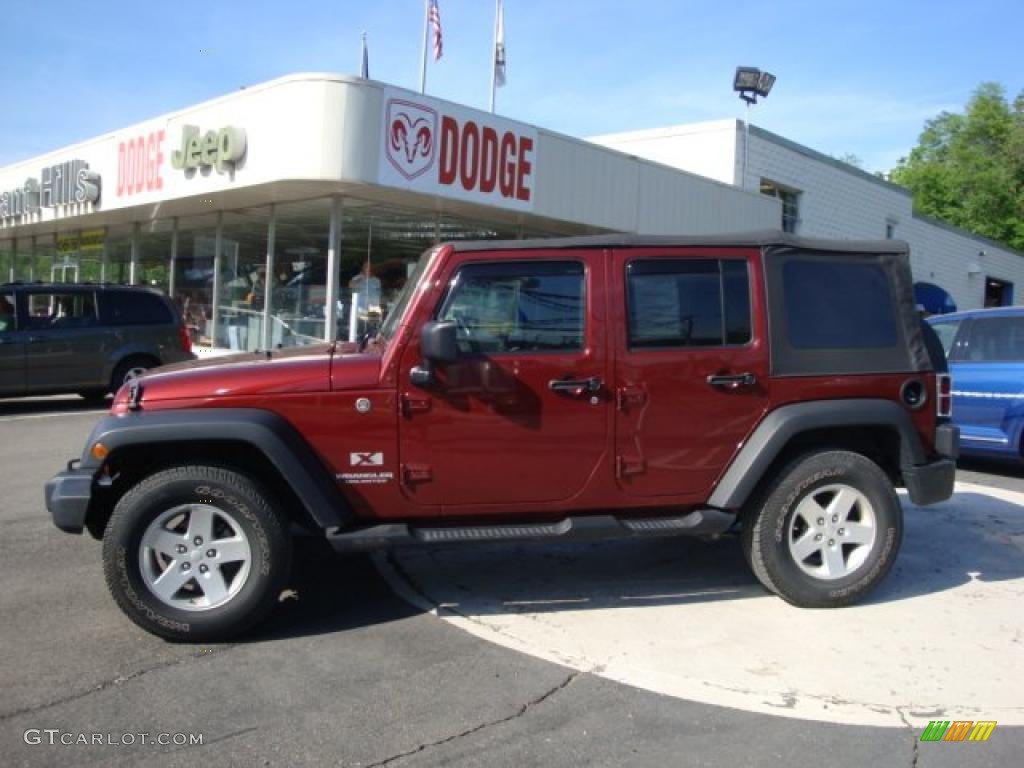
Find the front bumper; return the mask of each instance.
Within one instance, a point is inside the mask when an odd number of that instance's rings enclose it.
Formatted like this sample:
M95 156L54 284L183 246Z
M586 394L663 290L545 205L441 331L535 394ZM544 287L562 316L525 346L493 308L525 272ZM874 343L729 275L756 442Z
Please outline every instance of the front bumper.
M70 462L67 469L47 481L44 491L46 507L51 514L56 527L66 532L80 534L83 530L92 494L95 468L82 468L74 466L75 462Z

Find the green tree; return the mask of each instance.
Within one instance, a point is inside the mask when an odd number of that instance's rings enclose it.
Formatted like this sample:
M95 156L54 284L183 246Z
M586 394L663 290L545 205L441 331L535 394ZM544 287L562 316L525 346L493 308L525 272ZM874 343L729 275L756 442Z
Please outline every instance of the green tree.
M902 158L890 176L893 181L907 187L913 192L915 210L971 231L1006 243L1017 250L1024 250L1024 91L1010 105L1001 84L983 83L974 92L963 114L944 112L927 122L917 145L906 158Z

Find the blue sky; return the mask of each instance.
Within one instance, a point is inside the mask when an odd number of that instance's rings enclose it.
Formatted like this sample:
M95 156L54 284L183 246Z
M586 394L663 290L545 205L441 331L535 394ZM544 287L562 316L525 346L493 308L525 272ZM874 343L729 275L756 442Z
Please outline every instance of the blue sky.
M742 104L730 90L735 65L756 65L779 76L774 92L754 110L751 122L832 155L856 154L869 170L889 170L914 144L925 120L944 110L960 110L977 84L988 79L1004 83L1011 97L1024 88L1024 57L1020 40L1024 11L1021 0L977 0L970 2L899 0L801 0L698 2L689 0L587 1L504 0L509 84L498 91L498 113L577 136L742 116ZM358 72L361 31L369 35L371 77L417 89L423 18L423 0L242 2L224 0L149 2L47 0L6 4L0 35L5 67L0 92L0 166L268 79L299 71ZM488 103L494 0L440 0L446 53L428 72L428 93L484 108Z

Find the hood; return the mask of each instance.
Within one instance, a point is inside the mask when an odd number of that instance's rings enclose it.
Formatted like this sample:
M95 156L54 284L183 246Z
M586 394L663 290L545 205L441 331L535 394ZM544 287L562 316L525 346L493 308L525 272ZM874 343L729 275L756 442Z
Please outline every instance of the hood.
M249 353L190 361L162 367L142 377L142 402L147 402L275 395L375 388L379 382L381 359L380 352L358 353L354 344L321 344L267 352ZM127 403L127 388L123 388L115 400L115 406Z
M335 347L331 343L263 352L249 353L184 362L159 368L143 377L143 402L162 400L242 396L324 391L330 390L330 369Z

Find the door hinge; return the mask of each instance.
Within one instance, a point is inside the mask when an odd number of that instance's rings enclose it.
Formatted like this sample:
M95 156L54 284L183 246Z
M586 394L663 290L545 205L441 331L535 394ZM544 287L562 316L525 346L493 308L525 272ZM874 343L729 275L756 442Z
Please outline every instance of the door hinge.
M407 393L402 393L401 400L402 413L407 417L414 415L412 414L430 412L432 405L431 397L418 396Z
M616 389L616 404L619 411L626 411L632 408L639 408L646 402L646 394L644 390L639 387L633 386L623 386Z
M637 457L629 457L620 455L616 457L616 474L618 478L622 478L642 473L645 471L645 462L643 458Z
M404 464L402 467L402 473L403 479L406 484L413 484L417 483L428 482L432 480L432 466L425 464L414 464Z

